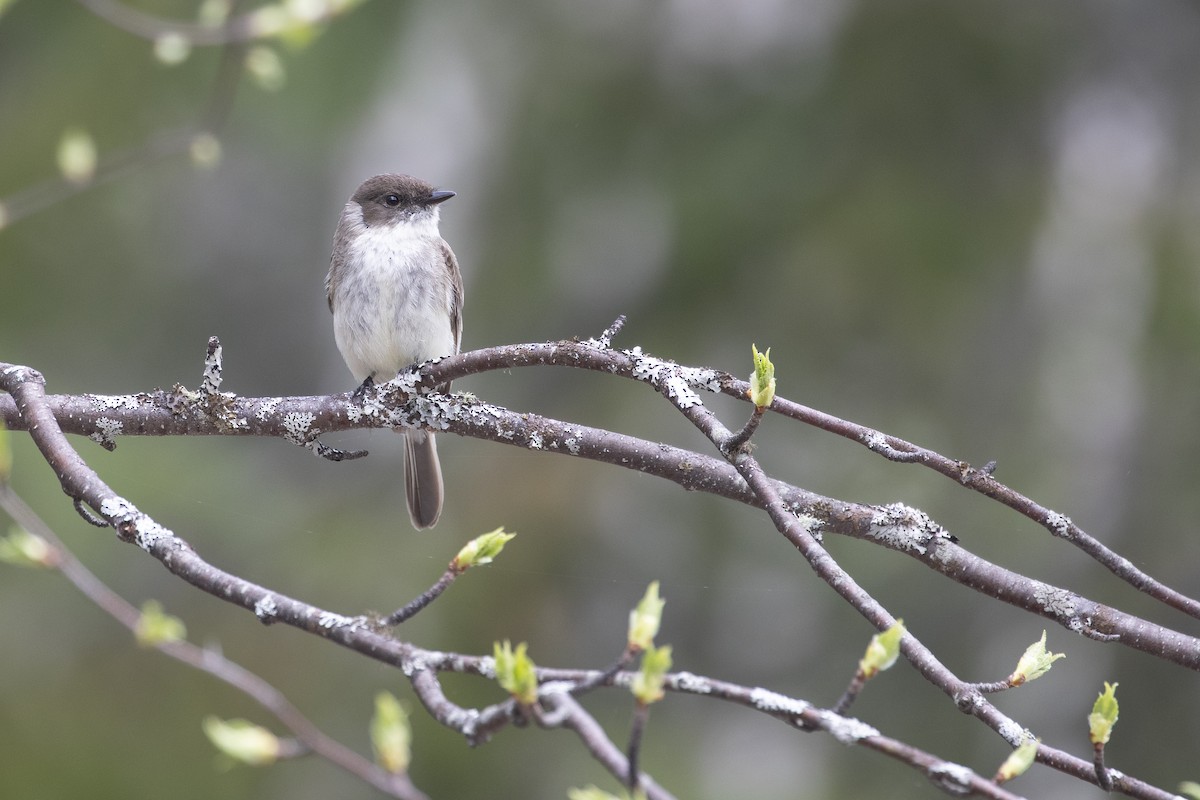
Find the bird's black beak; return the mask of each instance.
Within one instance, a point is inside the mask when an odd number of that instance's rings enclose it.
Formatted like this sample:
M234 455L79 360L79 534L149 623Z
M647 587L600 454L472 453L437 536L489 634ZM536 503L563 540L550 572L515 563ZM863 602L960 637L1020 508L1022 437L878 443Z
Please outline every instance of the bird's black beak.
M455 196L457 194L453 191L447 190L437 190L430 194L428 202L429 205L437 205Z

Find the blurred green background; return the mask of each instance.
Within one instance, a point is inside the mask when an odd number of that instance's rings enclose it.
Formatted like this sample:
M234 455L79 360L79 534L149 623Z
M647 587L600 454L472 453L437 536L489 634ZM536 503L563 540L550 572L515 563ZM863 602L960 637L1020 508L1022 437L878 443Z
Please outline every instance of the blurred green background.
M347 391L353 382L336 352L322 288L337 213L360 179L382 171L410 172L460 194L443 209L443 230L465 269L465 348L596 335L621 312L630 318L617 343L692 364L749 373L751 342L772 348L782 395L977 463L998 459L997 477L1076 521L1149 572L1193 595L1200 591L1197 394L1200 389L1200 10L1190 3L933 0L567 0L482 3L376 0L334 21L303 48L272 42L286 79L274 92L242 79L211 171L178 157L156 160L0 229L0 359L41 369L52 393L119 393L198 382L208 335L225 344L225 389L249 396ZM330 441L373 450L371 459L332 465L278 440L124 439L112 454L83 439L77 446L106 481L223 568L342 614L395 609L433 581L464 540L502 524L520 534L496 565L472 573L401 632L423 646L483 654L497 638L525 641L542 665L602 667L622 648L627 612L655 578L668 602L660 642L673 644L676 667L831 704L842 691L872 631L822 584L760 514L611 467L442 436L448 507L435 532L413 533L404 514L398 438L377 431ZM220 772L199 723L208 714L273 722L245 697L134 643L56 575L0 569L0 797L367 798L375 793L316 759ZM565 798L568 786L617 787L567 733L509 729L476 751L420 712L401 674L290 629L270 627L183 584L141 553L82 523L25 437L17 435L15 484L105 581L135 603L155 597L187 621L192 641L211 644L275 684L323 729L364 753L374 693L393 689L416 711L413 777L431 796ZM221 52L200 47L176 67L159 63L149 42L108 25L77 4L19 0L0 17L0 199L56 178L55 153L64 129L87 129L104 157L196 121L206 104ZM642 764L681 798L938 797L924 778L884 757L793 730L741 708L672 696L652 712ZM840 439L768 418L756 453L777 476L835 498L918 505L987 559L1195 633L1196 625L1157 608L1033 524L917 466L891 465ZM1069 654L1048 677L995 701L1049 743L1089 758L1084 718L1104 680L1120 682L1121 715L1108 763L1168 789L1194 778L1200 701L1193 675L1052 627L1049 647ZM1002 679L1045 622L985 599L880 548L830 537L828 549L962 677ZM506 405L709 451L687 424L646 388L562 369L479 376L455 387ZM990 775L1009 749L902 664L866 691L854 713L886 732ZM1096 797L1097 790L1039 768L1012 787L1027 796ZM627 738L630 698L614 690L587 700L617 743ZM447 691L463 705L496 701L502 692L480 680L446 678ZM183 20L197 13L192 0L130 0L129 7ZM727 424L739 425L747 409L714 399Z

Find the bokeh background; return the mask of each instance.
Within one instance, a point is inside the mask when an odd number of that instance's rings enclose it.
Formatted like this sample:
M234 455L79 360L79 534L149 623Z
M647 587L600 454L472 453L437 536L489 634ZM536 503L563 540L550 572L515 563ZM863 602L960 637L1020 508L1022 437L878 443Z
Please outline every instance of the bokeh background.
M443 229L466 276L465 347L595 335L622 312L630 319L618 343L691 364L749 373L750 343L771 347L783 395L979 464L996 458L999 478L1067 515L1151 573L1193 595L1200 591L1197 399L1200 381L1200 10L1193 3L1044 0L527 0L516 2L372 0L301 42L267 42L283 72L239 79L214 169L166 156L14 220L0 231L0 359L41 369L54 393L120 393L198 382L208 335L225 343L225 388L245 395L316 394L352 388L335 348L322 288L334 224L345 198L366 175L406 171L460 193L443 208ZM546 666L604 666L621 650L628 611L654 578L668 601L660 641L674 645L676 667L832 704L871 634L757 513L606 466L442 436L448 507L436 531L417 535L406 523L397 437L378 431L331 442L373 450L371 459L332 465L278 440L123 440L114 454L84 440L77 445L109 484L183 536L216 565L343 614L396 608L434 580L464 540L502 524L520 534L496 565L472 573L402 631L422 645L481 654L502 638L524 641ZM372 798L373 792L320 760L220 771L200 727L205 714L272 721L244 696L135 644L55 574L0 569L0 797ZM16 435L16 485L102 578L135 603L155 597L187 621L191 640L211 644L271 681L328 732L364 752L373 694L391 688L415 710L414 779L435 797L565 798L568 786L618 787L566 733L507 730L476 751L423 715L398 673L285 627L270 627L181 583L141 553L80 521L25 437ZM0 13L0 198L17 199L56 177L55 152L65 129L86 129L103 156L132 151L203 116L221 52L201 47L175 67L157 60L151 43L109 25L78 4L21 0ZM885 759L711 700L673 696L652 711L643 765L681 798L938 797L921 776ZM985 558L1195 633L1196 626L1147 602L1045 531L920 467L893 465L823 433L767 419L757 453L778 476L823 494L864 502L904 501L927 511ZM1084 718L1104 680L1119 681L1122 712L1108 763L1171 790L1195 772L1200 700L1194 675L1051 628L1050 649L1068 653L1048 677L995 701L1049 743L1089 757ZM970 592L891 552L832 537L828 549L963 678L1000 680L1046 623ZM700 437L646 388L570 370L484 375L455 386L495 402L705 450ZM989 774L1009 749L902 664L866 692L854 712L883 731ZM1012 787L1028 796L1096 797L1095 789L1039 768ZM618 742L625 742L631 701L614 690L587 702ZM463 705L496 701L502 692L480 680L446 678L449 693ZM195 18L192 0L128 0L128 6L168 18ZM747 409L712 401L732 426Z

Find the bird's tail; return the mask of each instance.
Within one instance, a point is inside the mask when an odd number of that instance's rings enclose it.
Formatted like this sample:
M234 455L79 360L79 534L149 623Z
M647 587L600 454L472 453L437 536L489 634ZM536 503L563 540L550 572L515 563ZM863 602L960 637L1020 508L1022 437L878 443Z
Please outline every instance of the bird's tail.
M421 430L410 430L405 433L405 471L407 503L412 523L418 530L432 527L436 524L442 512L444 488L434 434Z

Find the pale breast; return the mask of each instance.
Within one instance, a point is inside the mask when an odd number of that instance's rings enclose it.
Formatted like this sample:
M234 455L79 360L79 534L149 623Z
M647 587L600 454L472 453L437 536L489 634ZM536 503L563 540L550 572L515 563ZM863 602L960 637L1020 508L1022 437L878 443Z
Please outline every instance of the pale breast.
M339 350L358 381L371 375L386 381L407 365L456 352L450 317L452 284L443 260L442 244L434 226L402 225L363 229L353 240L333 296L335 337Z

